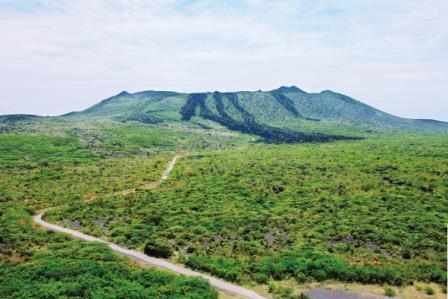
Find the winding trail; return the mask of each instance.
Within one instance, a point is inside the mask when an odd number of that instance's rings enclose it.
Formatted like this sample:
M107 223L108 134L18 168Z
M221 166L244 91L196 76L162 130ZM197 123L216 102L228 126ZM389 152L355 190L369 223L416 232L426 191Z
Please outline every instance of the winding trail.
M78 239L103 243L108 245L113 251L131 258L133 260L142 262L146 264L188 276L200 277L209 281L212 286L224 292L235 295L256 299L267 299L268 297L263 296L253 291L211 276L190 270L180 265L177 265L163 259L151 257L141 252L135 250L131 250L111 242L106 241L102 239L85 234L81 232L46 222L42 218L45 211L41 211L37 215L33 216L33 221L44 228L49 230L68 234ZM159 181L155 183L148 185L148 188L153 188L167 179L175 164L179 156L175 156L169 163L167 168L163 173ZM123 192L130 192L135 189L124 190Z

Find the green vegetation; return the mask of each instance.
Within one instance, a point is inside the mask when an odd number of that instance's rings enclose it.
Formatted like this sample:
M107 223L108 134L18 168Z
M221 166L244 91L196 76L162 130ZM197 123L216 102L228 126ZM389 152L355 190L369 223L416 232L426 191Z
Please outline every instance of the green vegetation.
M224 279L230 281L236 282L240 282L242 277L243 268L241 264L237 261L233 259L226 258L220 257L214 259L206 256L193 255L184 260L183 260L188 267L205 272L211 273L216 276Z
M146 137L144 133L156 131L147 127L131 129L127 126L107 129L107 134L101 133L101 127L92 131L89 127L73 131L61 131L45 123L33 124L20 123L13 131L27 133L35 128L51 135L8 134L0 135L0 215L0 298L149 298L217 298L217 292L201 279L180 277L164 272L147 269L143 270L130 264L126 259L119 258L103 245L74 241L63 235L46 232L32 225L30 216L34 213L34 209L57 206L62 204L94 201L101 196L110 196L119 191L144 186L157 180L171 157L172 153L157 154L163 146L156 135ZM80 221L74 220L64 224L79 229ZM97 224L102 225L104 219L97 218ZM165 134L162 138L174 136L170 130L171 135Z
M173 252L170 246L162 239L154 239L156 240L151 240L147 242L144 248L144 253L150 256L156 257L159 258L169 258L173 253Z
M300 294L294 294L294 290L293 289L288 287L284 287L273 282L270 282L268 286L269 290L269 292L273 295L275 299L311 299L310 297L302 293Z
M312 142L321 142L337 140L342 140L359 139L354 137L320 134L306 134L302 132L293 131L286 128L278 128L256 122L254 116L243 109L240 104L237 95L233 93L223 93L215 92L212 97L216 107L217 112L213 112L211 108L206 103L209 95L205 93L196 93L190 94L186 103L181 109L182 120L189 121L195 114L198 109L200 117L216 122L232 130L248 134L256 135L262 137L264 142L273 143L289 143ZM224 109L224 99L226 99L240 115L233 119ZM277 98L281 95L284 99L285 98L282 94L275 94ZM292 109L289 105L287 109ZM299 115L295 114L296 118ZM289 101L288 104L292 105Z
M389 297L393 297L397 295L396 294L395 290L391 287L386 287L385 290L385 295Z
M191 129L192 119L198 117L201 121L210 120L232 130L259 136L270 142L303 142L337 140L363 136L365 132L377 130L433 131L448 132L448 123L432 120L416 120L400 118L378 110L352 98L329 90L318 93L307 93L293 86L264 92L222 92L185 94L166 91L147 91L135 93L122 92L80 112L72 112L57 118L47 118L25 115L0 116L0 132L7 132L24 124L29 125L51 123L57 125L84 122L117 127L130 125L137 130L136 126L148 125L154 129L152 138L136 142L148 145L157 145L160 141L163 148L167 146L165 135L173 132L173 125ZM168 130L156 130L167 126Z
M116 196L97 200L91 203L74 204L48 214L48 220L79 219L82 223L82 230L104 236L130 247L143 248L149 237L166 240L174 251L179 253L179 260L190 267L236 282L251 280L264 284L271 279L278 280L294 277L298 282L333 279L366 283L401 285L416 280L444 283L446 279L445 266L445 225L447 221L448 164L447 139L442 136L401 135L400 141L388 137L359 141L322 144L254 146L245 149L213 152L206 151L184 156L179 161L168 182L159 190L150 190L123 197ZM94 220L98 217L108 219L100 229Z
M126 148L130 151L137 151L142 148L147 149L158 147L173 149L175 142L181 138L181 134L175 132L150 129L139 126L128 126L126 127L111 128L105 130L110 137L105 143L104 146L112 150L115 148Z
M44 136L16 135L6 135L0 135L0 168L15 167L31 167L40 164L46 166L49 162L68 163L78 163L94 161L100 158L85 147L79 143L77 139L72 136L66 137Z
M424 289L425 293L428 295L434 295L435 293L434 289L429 286L426 286Z
M0 174L0 201L22 201L36 208L52 207L71 202L71 203L91 200L101 195L106 195L114 192L144 185L157 180L159 175L166 166L169 157L163 156L159 156L151 158L143 158L143 157L101 160L88 163L76 164L46 163L36 163L32 161L22 161L20 167L3 169Z
M0 298L46 297L62 297L113 298L117 297L188 298L216 298L217 294L206 282L147 269L143 270L116 256L104 245L73 241L68 237L43 231L33 225L30 218L36 209L58 207L44 214L47 220L101 237L157 257L167 258L235 283L267 285L274 298L303 298L292 289L283 285L284 281L303 283L329 280L398 286L418 281L446 285L446 224L448 220L448 154L447 123L430 120L408 120L387 114L346 96L329 91L311 94L294 87L284 87L268 92L251 92L182 94L173 92L146 91L132 94L123 92L83 111L56 117L21 115L0 116ZM168 181L149 189L149 184L156 181L175 153L182 154ZM395 289L385 286L385 294L392 295ZM434 294L434 289L426 287L422 291Z
M0 211L0 278L0 294L2 298L162 298L217 298L217 292L211 289L206 281L196 278L188 278L150 269L140 269L132 265L126 259L116 256L105 244L74 241L64 235L51 233L32 226L30 220L31 210L25 208L19 204L6 204L2 203Z

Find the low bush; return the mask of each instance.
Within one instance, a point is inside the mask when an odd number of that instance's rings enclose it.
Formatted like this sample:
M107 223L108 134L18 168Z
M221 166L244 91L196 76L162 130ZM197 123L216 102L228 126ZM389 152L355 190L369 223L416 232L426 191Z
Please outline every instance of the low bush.
M428 295L434 295L435 293L434 289L432 287L428 286L427 285L424 289L425 293Z
M396 293L394 289L390 287L386 287L385 290L385 295L389 297L393 297L396 296Z
M234 259L226 258L218 257L220 258L213 258L206 256L202 256L192 255L186 259L185 264L190 268L211 273L212 274L229 281L239 282L241 279L244 271L244 267L241 263Z
M319 281L331 279L346 281L354 281L364 283L375 283L379 284L388 283L394 285L401 285L407 280L401 276L399 272L396 270L380 266L362 265L353 266L349 264L339 256L314 252L310 250L298 250L294 251L289 251L276 255L262 259L258 266L254 264L255 278L261 273L276 280L282 280L293 276L300 283L312 279Z
M152 240L147 242L144 248L144 253L150 256L158 258L168 258L173 255L173 251L169 245L164 240L160 239L155 239L157 240Z

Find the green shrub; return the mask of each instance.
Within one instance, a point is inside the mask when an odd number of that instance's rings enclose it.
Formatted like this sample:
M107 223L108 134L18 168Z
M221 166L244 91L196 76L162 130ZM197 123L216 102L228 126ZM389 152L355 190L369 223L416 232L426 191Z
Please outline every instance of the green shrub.
M428 286L427 285L424 289L425 293L428 295L434 295L435 293L434 289L432 287Z
M254 279L257 283L262 284L264 284L268 282L269 278L268 275L267 275L263 273L257 273L254 275Z
M304 283L308 281L309 279L304 273L298 272L295 277L295 280L299 283Z
M220 258L212 258L207 256L199 255L192 255L186 259L185 264L190 268L202 271L208 272L221 278L231 281L239 282L241 279L244 271L242 263L235 259L219 257Z
M147 242L144 248L144 253L150 256L160 258L169 258L173 253L172 249L171 248L164 240L160 239L155 239L157 240L152 240Z
M402 285L407 278L403 275L399 273L396 269L387 268L379 266L367 265L357 266L355 269L356 274L353 280L363 283L379 284L388 283L394 285Z
M394 289L390 287L386 287L385 290L385 295L389 297L393 297L396 296L396 293Z
M262 259L256 263L260 265L254 265L253 270L256 273L262 273L276 280L282 280L291 277L295 278L300 284L311 278L320 281L331 279L346 281L355 281L363 283L373 283L379 284L388 283L394 285L402 285L406 279L396 270L379 266L364 265L352 266L340 257L335 255L319 253L307 249L303 250L287 251L283 253Z

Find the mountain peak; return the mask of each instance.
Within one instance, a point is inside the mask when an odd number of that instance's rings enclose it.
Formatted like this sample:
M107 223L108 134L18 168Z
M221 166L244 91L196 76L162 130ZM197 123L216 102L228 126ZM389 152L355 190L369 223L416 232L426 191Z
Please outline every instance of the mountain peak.
M297 87L293 85L291 86L282 86L277 89L273 90L273 91L285 93L305 93L304 91Z
M127 96L131 95L129 92L125 91L121 91L120 93L115 96Z
M331 90L324 90L319 93L328 94L337 94L337 93Z

